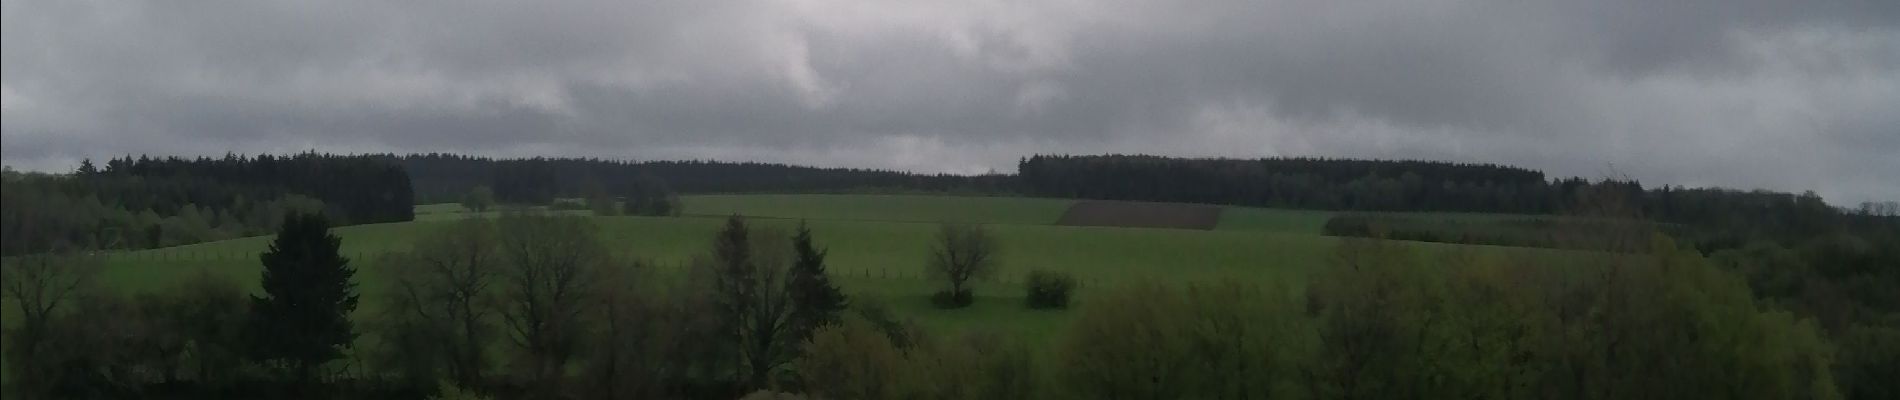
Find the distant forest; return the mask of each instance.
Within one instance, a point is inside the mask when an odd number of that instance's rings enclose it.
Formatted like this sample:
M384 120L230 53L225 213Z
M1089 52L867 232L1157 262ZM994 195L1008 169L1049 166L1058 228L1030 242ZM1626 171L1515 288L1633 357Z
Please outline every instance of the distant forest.
M176 158L125 157L109 160L102 169L87 160L72 174L4 173L4 210L0 212L0 247L7 255L52 251L164 247L274 232L286 213L297 211L323 211L335 219L353 224L407 221L413 219L413 202L409 174L383 157L351 156L305 153L297 155L182 159Z
M1591 213L1579 208L1594 197L1619 199L1628 210L1616 212L1659 222L1686 226L1691 242L1704 249L1734 247L1756 238L1790 241L1823 235L1841 229L1884 229L1892 233L1900 224L1892 204L1864 204L1854 209L1831 207L1816 194L1668 186L1647 188L1635 180L1612 177L1595 181L1578 177L1547 179L1541 172L1510 166L1422 161L1401 161L1301 158L1235 159L1197 159L1131 155L1080 156L1038 155L1019 162L1019 189L1027 195L1069 198L1200 203L1366 212L1468 212L1548 215Z
M98 249L161 247L269 232L282 212L298 209L325 209L340 225L412 220L412 204L455 203L484 187L498 203L546 205L560 198L627 197L659 185L668 193L939 193L1198 203L1365 212L1470 212L1544 215L1575 214L1586 193L1611 192L1642 218L1688 228L1672 230L1703 251L1737 247L1761 238L1787 243L1848 229L1896 232L1899 225L1892 203L1863 205L1857 211L1830 206L1815 194L1664 186L1649 189L1632 180L1551 179L1538 171L1501 165L1440 162L1311 158L1217 159L1124 155L1036 155L1020 160L1017 174L961 175L711 161L632 161L568 158L499 159L450 154L370 155L347 156L306 153L287 156L226 156L222 158L115 158L101 168L86 160L73 174L6 173L5 250L10 254L67 248Z
M1013 177L1006 175L985 175L919 174L876 169L826 168L747 162L689 161L631 161L567 158L500 159L436 153L394 156L415 181L416 200L421 203L453 203L478 186L489 186L501 203L546 204L556 198L585 198L597 193L626 193L643 180L658 179L675 191L683 193L826 193L880 191L992 194L1013 192Z

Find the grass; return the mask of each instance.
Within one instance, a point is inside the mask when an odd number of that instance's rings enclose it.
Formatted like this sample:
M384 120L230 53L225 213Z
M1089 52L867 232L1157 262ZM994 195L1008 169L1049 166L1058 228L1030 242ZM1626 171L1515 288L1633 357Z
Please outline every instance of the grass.
M1220 220L1215 229L1220 230L1270 232L1319 235L1328 220L1337 213L1329 211L1276 209L1244 207L1225 207Z
M1003 245L1001 257L1004 270L993 282L978 285L979 294L1016 308L1021 300L1020 276L1033 268L1069 272L1089 287L1106 286L1133 279L1204 280L1239 278L1283 280L1298 279L1322 261L1334 239L1311 235L1291 235L1236 232L1017 225L997 225L990 227ZM899 310L910 304L927 307L926 297L938 286L928 279L922 264L937 226L931 223L813 220L809 223L819 243L829 249L829 265L845 290L879 298ZM165 289L196 277L199 270L255 285L259 269L255 256L268 246L268 236L224 241L111 255L100 283L107 287L136 291ZM721 218L596 217L609 247L656 264L658 269L683 269L692 256L706 252L713 232L724 222ZM375 306L375 294L383 288L371 255L406 248L411 238L430 233L447 221L346 226L335 231L343 240L343 253L355 260L367 309ZM914 314L925 325L1008 325L984 323L990 313L964 311ZM755 229L789 232L798 222L790 220L754 220Z
M802 219L807 219L819 244L829 249L829 267L841 287L856 301L884 302L899 318L910 318L935 334L987 329L1047 343L1073 316L1071 311L1037 311L1023 307L1022 276L1033 269L1068 272L1079 280L1076 302L1085 307L1090 294L1128 282L1206 282L1232 280L1287 283L1294 287L1325 266L1339 239L1319 235L1319 228L1331 213L1229 207L1216 231L1053 226L1070 201L1049 199L860 195L725 195L685 197L686 217L593 217L610 249L654 263L656 279L676 278L693 256L705 253L724 216L736 213L766 217L753 220L757 228L787 233ZM267 247L270 237L253 237L160 249L110 254L100 282L104 287L133 292L167 290L204 272L231 278L255 288L260 269L256 255ZM932 309L927 297L944 285L928 278L922 265L940 220L988 223L1000 240L1003 271L992 281L976 284L977 305L959 310ZM426 235L454 219L469 216L458 204L419 205L417 222L337 227L345 255L354 259L363 300L359 320L375 310L388 286L373 260L375 254L407 248L415 237ZM1407 243L1432 252L1464 248L1562 261L1555 251L1481 246Z

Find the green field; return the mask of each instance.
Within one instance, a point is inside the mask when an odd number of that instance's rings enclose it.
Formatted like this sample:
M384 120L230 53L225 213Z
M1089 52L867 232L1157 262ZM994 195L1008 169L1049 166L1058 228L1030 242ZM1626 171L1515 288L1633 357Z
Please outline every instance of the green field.
M710 238L728 214L755 216L755 226L790 231L801 219L809 222L819 244L830 248L830 269L845 291L859 301L879 301L933 331L992 330L1043 338L1067 322L1067 312L1029 310L1022 306L1021 276L1034 268L1070 272L1083 284L1077 300L1086 303L1090 291L1130 281L1201 282L1230 279L1298 283L1326 264L1338 239L1318 235L1329 213L1229 207L1215 231L1053 226L1070 200L988 197L850 195L721 195L684 197L685 215L678 217L594 217L609 247L624 256L651 262L651 279L673 279L693 255L706 253ZM195 277L200 270L254 284L260 270L255 256L266 247L269 237L253 237L169 248L109 254L101 282L105 287L131 291L164 289ZM923 268L926 253L937 227L936 221L988 223L1001 242L1003 271L995 280L977 285L978 304L963 310L935 310L926 300L940 285L926 278ZM458 204L418 205L416 222L337 227L346 255L356 260L364 303L358 313L374 310L384 286L372 260L377 253L407 248L412 239L454 219L470 216ZM1489 252L1552 253L1545 250L1486 247L1469 247ZM1432 252L1461 246L1413 243Z

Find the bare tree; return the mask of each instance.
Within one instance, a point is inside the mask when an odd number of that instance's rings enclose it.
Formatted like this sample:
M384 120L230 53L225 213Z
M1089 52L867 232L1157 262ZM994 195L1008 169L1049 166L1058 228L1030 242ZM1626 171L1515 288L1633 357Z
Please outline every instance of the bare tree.
M388 266L394 275L391 311L400 319L419 323L445 341L448 369L458 383L466 386L478 383L487 362L485 350L494 327L494 287L500 280L501 260L499 235L493 223L482 218L468 218L441 227L418 241L410 251L394 258Z
M555 387L577 349L582 329L580 316L593 301L598 272L609 257L592 224L582 217L511 214L502 217L497 224L500 234L501 252L504 266L500 274L502 286L501 313L510 338L526 352L530 378L550 394L559 390Z
M791 246L781 232L769 231L754 236L742 218L735 216L728 220L726 226L715 238L710 260L700 262L713 271L714 299L718 311L725 316L726 330L737 345L740 366L751 388L764 388L771 371L789 362L796 353L794 343L799 335L795 332L794 303L790 290Z
M997 254L998 244L987 228L980 225L944 224L940 229L937 242L932 249L928 265L928 272L950 283L951 294L955 296L967 296L969 282L973 279L981 279L994 275L999 267Z
M25 374L29 382L40 372L31 360L36 360L35 352L39 350L45 339L50 320L67 302L74 299L89 285L102 267L99 260L85 256L61 254L57 255L31 255L0 263L0 291L20 309L20 321L9 325L9 351L16 359L30 361L25 363L15 363L13 368Z
M652 295L641 284L640 273L647 268L641 264L635 264L635 268L627 269L616 268L603 271L600 290L596 298L597 304L588 314L595 328L587 343L588 353L581 373L588 382L591 397L606 399L659 397L667 377L667 357L678 351L677 339L667 330L681 324L667 320L666 298Z

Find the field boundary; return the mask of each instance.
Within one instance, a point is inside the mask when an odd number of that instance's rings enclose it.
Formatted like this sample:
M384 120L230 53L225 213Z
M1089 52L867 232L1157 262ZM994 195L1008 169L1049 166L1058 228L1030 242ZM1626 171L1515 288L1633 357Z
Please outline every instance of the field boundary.
M1217 205L1178 203L1161 203L1126 201L1086 200L1074 202L1058 220L1056 225L1069 226L1083 226L1204 230L1213 230L1218 226L1225 207Z

